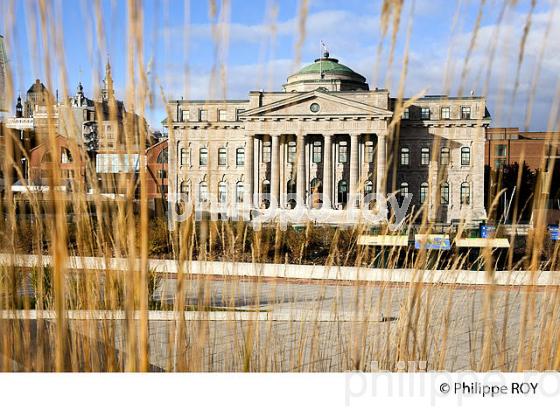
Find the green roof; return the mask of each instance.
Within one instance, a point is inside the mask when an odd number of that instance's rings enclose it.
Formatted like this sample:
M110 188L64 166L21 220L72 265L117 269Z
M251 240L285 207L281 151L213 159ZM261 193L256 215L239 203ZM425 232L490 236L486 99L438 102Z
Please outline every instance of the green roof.
M301 69L297 74L320 73L321 71L324 73L329 72L333 73L350 74L359 75L352 70L348 67L342 64L338 63L338 59L328 58L324 58L322 59L318 59L313 63Z

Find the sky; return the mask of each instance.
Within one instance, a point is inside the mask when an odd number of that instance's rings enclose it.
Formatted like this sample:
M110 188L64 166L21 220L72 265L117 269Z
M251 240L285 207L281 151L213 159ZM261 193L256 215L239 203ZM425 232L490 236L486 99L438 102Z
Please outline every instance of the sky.
M16 94L25 92L37 77L61 95L73 95L79 80L83 83L86 95L91 98L98 92L106 61L111 62L117 95L129 107L144 114L153 128L159 129L165 116L164 101L171 99L247 99L250 90L279 91L288 76L320 55L322 40L333 57L366 77L371 88L388 88L392 96L398 96L405 65L404 96L414 96L420 94L485 95L494 127L511 126L537 131L558 128L555 109L559 93L560 53L560 11L557 6L560 1L541 0L532 8L531 1L506 2L497 0L475 1L428 0L404 1L391 59L393 18L383 36L382 1L344 0L310 0L305 3L294 0L209 1L145 0L128 9L129 2L118 0L50 0L45 15L46 26L41 24L41 10L35 1L1 0L0 5L0 34L4 35ZM143 35L138 45L130 39L129 13L136 13ZM141 70L145 71L149 92L144 100L138 91L142 82Z

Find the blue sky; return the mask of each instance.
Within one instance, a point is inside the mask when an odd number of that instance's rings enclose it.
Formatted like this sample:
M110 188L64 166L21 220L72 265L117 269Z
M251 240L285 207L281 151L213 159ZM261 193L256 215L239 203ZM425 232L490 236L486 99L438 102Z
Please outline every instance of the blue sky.
M147 68L152 97L145 113L152 126L159 128L164 115L162 92L165 98L247 98L248 91L258 89L279 90L286 77L300 66L317 58L321 39L327 44L332 56L367 77L370 87L388 87L392 95L397 95L407 34L411 18L408 74L405 83L405 95L412 96L424 90L429 94L468 94L487 95L489 108L494 120L493 126L515 126L537 130L549 129L550 108L556 98L560 66L560 27L560 10L552 16L551 2L541 0L534 9L514 99L514 86L523 30L530 8L530 1L519 1L517 5L507 8L501 25L496 25L503 1L485 1L478 33L465 70L465 63L480 7L480 1L417 0L404 2L393 61L390 65L391 25L385 40L381 42L381 1L336 0L309 0L300 63L296 61L296 45L300 37L298 22L301 2L293 0L231 1L228 8L217 1L217 16L210 18L210 2L201 0L187 2L146 0L142 3L144 63ZM110 56L118 96L130 106L133 101L126 94L127 84L138 84L137 69L132 81L127 75L127 54L131 48L128 41L127 2L116 0L100 1L104 37L99 37L96 30L95 1L55 0L49 3L48 21L57 22L54 27L61 29L63 48L55 48L52 35L48 41L52 48L64 52L64 65L57 59L50 59L52 88L73 94L78 81L83 81L87 96L93 95L102 77L105 62ZM4 34L14 78L14 89L23 93L36 78L47 79L38 6L32 1L1 2L0 9L0 34ZM527 108L536 72L533 109L527 120ZM546 36L548 22L552 17L555 22ZM62 68L67 74L66 85L60 73ZM489 57L494 47L496 53L491 65ZM217 41L216 32L228 34ZM11 18L11 4L15 7L15 18ZM381 57L377 52L381 43Z

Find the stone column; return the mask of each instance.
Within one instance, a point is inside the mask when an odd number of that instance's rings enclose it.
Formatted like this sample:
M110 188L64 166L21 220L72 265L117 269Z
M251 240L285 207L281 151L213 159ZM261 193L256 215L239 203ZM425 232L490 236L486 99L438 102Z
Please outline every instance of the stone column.
M305 189L306 185L305 176L305 138L304 134L298 134L297 137L297 186L296 184L297 192L297 207L305 206Z
M279 162L280 156L279 145L280 135L271 135L271 141L272 139L271 148L272 149L271 156L271 207L277 208L279 204L279 196L280 174Z
M386 179L386 141L385 134L377 134L377 168L376 185L376 189L377 193L385 195L386 188L385 190Z
M254 167L254 139L252 135L245 135L246 142L245 151L245 179L244 177L245 185L244 200L247 208L252 208L253 194Z
M332 135L328 134L324 134L324 146L323 169L323 203L322 207L325 209L332 209L332 140Z
M350 144L350 174L349 189L350 199L348 207L352 208L356 208L356 203L358 187L358 168L359 164L358 157L358 134L350 134L351 139Z

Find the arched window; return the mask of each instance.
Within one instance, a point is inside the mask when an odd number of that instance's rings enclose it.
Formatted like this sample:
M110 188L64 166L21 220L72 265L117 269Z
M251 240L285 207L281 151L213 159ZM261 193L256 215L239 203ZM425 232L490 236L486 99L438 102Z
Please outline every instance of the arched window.
M440 161L441 165L448 165L449 163L450 155L450 151L448 147L443 147L441 148Z
M218 185L218 202L221 203L226 203L227 201L227 183L223 181L220 181Z
M429 187L427 182L425 182L421 184L420 189L420 203L423 204L426 200L428 197L428 189Z
M157 158L156 162L160 164L167 164L168 162L168 148L164 148L159 154ZM182 156L182 152L181 150L181 154Z
M243 182L237 182L236 187L236 203L243 203L244 201L244 186Z
M400 161L400 165L408 166L410 163L410 149L406 147L402 147L401 150Z
M421 165L425 166L429 165L430 157L430 149L426 147L425 147L421 149Z
M182 181L180 185L180 193L185 194L187 194L189 191L188 183L186 181Z
M310 187L310 192L313 193L321 193L322 191L322 182L320 179L316 178L315 178L311 180Z
M409 184L406 182L402 182L400 185L400 196L403 198L408 196L409 194Z
M314 208L318 208L322 202L321 195L322 191L322 182L319 178L315 178L311 181L310 186L310 190L312 197L311 202L312 200L312 207Z
M295 196L297 188L296 182L293 179L289 179L286 186L287 193L288 199L287 197L288 203L288 207L291 209L295 208L296 204Z
M63 164L67 164L72 162L73 161L71 152L68 148L64 147L62 147L61 152L61 163Z
M364 184L364 196L368 195L373 193L373 183L371 180L367 180Z
M470 153L470 148L468 147L462 147L461 150L461 165L466 166L470 165L471 158Z
M182 181L180 185L180 192L185 198L186 202L189 202L190 200L190 185L188 182L184 181Z
M463 182L460 189L461 195L460 194L461 200L461 204L465 205L469 205L470 203L470 186L468 182Z
M199 185L199 202L203 203L204 202L208 202L208 183L204 181L201 181Z
M208 163L208 148L204 147L201 147L199 151L199 165L202 166L206 166Z
M346 204L347 203L348 189L348 184L346 180L340 180L338 183L338 203L342 204Z
M271 190L271 185L269 180L264 180L262 183L262 190L263 194L270 194Z
M287 193L290 194L295 194L296 192L297 186L295 181L291 179L287 182Z
M221 166L226 166L227 164L227 150L225 147L221 147L218 151L218 165Z
M449 203L449 183L445 182L443 182L440 187L440 201L442 205L448 205Z
M263 195L262 206L263 204L266 209L270 206L270 199L271 185L269 180L264 180L262 183L262 191Z
M245 149L243 148L237 148L236 153L236 166L244 166L245 164Z

